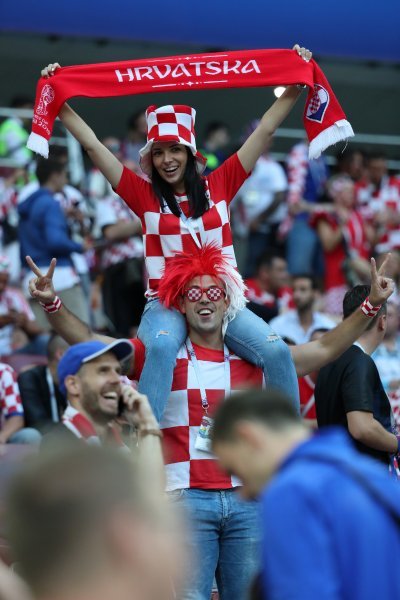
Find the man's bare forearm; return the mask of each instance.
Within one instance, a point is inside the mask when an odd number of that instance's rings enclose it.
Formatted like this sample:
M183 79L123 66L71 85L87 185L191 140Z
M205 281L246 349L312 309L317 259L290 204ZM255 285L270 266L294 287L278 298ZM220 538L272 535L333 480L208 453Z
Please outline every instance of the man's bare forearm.
M6 443L11 436L15 433L20 430L24 427L24 421L23 417L19 415L14 415L5 420L4 425L0 433L0 443Z
M47 320L50 322L51 328L70 344L74 344L90 340L99 340L108 343L114 341L114 338L97 334L85 323L65 307L65 305L62 305L59 311L52 313L46 313Z
M377 450L385 451L389 453L397 453L397 439L395 435L385 430L383 426L374 418L370 428L358 441L359 441L368 446Z
M291 351L296 370L298 376L303 376L321 368L334 360L349 348L364 332L371 320L370 318L363 313L361 309L358 309L333 329L326 333L318 340L291 347Z
M373 449L387 452L392 454L397 453L398 443L396 436L388 431L374 418L372 413L368 413L361 411L351 411L347 413L348 429L353 438L359 442Z
M104 235L107 240L113 242L129 239L132 236L141 234L142 230L141 223L140 221L120 221L114 224L109 225L104 228Z

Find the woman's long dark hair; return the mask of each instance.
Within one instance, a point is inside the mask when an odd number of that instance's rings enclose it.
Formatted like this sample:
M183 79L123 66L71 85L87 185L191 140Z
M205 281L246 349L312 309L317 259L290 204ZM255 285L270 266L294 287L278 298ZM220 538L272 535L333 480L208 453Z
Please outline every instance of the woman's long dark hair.
M206 194L204 181L197 171L195 158L189 148L185 147L186 149L188 158L184 176L184 180L185 192L189 200L190 216L194 218L199 218L209 209L209 201ZM173 214L180 217L180 210L174 194L172 186L162 178L153 165L152 174L152 185L154 192L158 199L163 213L167 205Z

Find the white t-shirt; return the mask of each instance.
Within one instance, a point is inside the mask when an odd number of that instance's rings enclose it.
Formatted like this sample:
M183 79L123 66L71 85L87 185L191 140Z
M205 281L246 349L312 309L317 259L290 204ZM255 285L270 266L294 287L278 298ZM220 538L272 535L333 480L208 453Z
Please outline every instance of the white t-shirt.
M285 192L288 187L286 175L284 170L279 163L269 158L264 157L260 157L251 175L243 184L238 195L242 204L242 225L247 235L250 222L271 205L274 199L275 194L279 192ZM287 211L286 203L282 202L277 208L258 228L258 232L267 233L271 225L281 222L286 217Z
M313 320L310 328L305 332L300 323L297 310L290 310L285 313L272 319L269 323L274 332L282 337L286 337L292 340L297 344L307 343L310 339L310 337L314 330L319 329L332 329L336 325L332 319L321 313L317 312L313 312Z

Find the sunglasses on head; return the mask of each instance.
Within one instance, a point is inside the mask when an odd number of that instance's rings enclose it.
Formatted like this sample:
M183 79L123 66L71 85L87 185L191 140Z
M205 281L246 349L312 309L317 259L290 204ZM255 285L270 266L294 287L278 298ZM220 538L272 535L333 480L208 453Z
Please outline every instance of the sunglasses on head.
M191 302L195 302L199 301L202 297L205 292L208 300L217 302L226 296L224 289L217 286L212 286L208 288L202 288L198 286L191 286L185 290L183 295Z

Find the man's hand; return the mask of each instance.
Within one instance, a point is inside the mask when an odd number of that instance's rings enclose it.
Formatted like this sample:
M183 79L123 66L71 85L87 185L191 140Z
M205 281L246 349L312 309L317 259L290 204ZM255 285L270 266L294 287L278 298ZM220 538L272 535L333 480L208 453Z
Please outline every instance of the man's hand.
M14 325L21 328L24 328L28 320L26 314L18 312L14 310L10 310L10 316L12 317Z
M137 428L139 432L151 429L159 430L159 425L153 413L149 402L147 396L140 393L129 385L122 385L122 402L124 406L123 412L123 416L128 420L129 424Z
M30 256L26 256L26 262L36 277L29 281L29 290L31 297L45 304L51 304L55 300L56 295L52 280L57 261L53 258L46 274L44 276L39 268L34 262Z
M395 287L394 281L392 279L385 277L385 269L392 255L388 253L378 271L376 267L376 262L374 258L371 258L371 287L369 297L370 302L374 306L378 306L386 301L391 296L394 291Z

